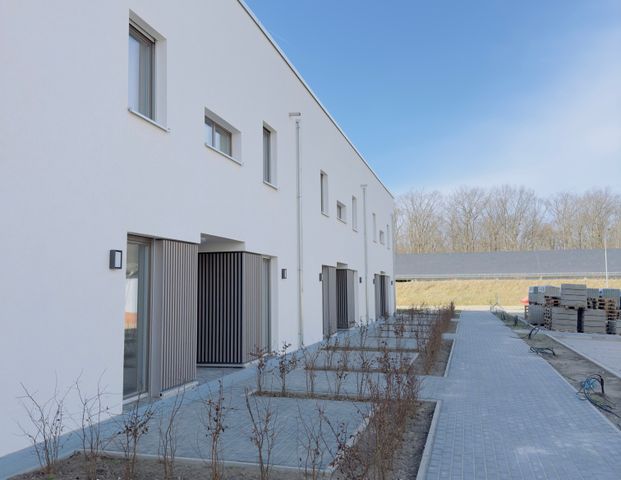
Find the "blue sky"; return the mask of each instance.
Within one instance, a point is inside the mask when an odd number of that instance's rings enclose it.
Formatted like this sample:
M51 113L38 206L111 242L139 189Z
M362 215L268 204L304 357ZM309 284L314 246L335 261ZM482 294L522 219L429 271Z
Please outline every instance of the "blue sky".
M543 195L561 190L577 190L609 185L618 191L621 184L621 0L385 0L246 0L249 5L324 104L391 190L398 194L413 188L449 190L458 185L488 186L503 183L527 185Z

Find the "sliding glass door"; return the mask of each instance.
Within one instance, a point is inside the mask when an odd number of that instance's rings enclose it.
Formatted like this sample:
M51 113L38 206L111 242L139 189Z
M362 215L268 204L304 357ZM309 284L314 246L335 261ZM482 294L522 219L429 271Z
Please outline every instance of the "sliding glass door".
M145 392L147 387L148 346L149 322L150 266L151 247L149 240L129 237L127 247L124 327L125 331L124 352L124 380L123 395L128 397Z

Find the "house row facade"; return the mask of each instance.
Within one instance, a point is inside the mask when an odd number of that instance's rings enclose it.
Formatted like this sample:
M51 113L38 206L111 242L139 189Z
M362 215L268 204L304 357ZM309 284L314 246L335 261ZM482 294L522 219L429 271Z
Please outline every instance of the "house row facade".
M0 3L0 44L2 108L0 112L0 193L3 263L0 273L0 375L0 458L28 445L19 428L28 422L20 399L22 384L44 399L79 379L84 393L103 387L112 413L139 395L159 396L196 380L196 366L244 365L257 349L275 350L285 341L296 347L312 344L342 328L390 315L394 308L393 261L393 197L243 2L235 0L171 2L156 0L101 2L28 0ZM78 409L77 397L67 396L67 411Z

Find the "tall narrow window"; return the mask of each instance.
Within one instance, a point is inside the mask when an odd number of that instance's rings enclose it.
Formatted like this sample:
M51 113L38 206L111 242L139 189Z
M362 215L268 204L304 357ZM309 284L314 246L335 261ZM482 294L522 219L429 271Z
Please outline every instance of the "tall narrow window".
M345 223L346 223L346 206L342 203L337 201L337 208L336 206L337 212L337 219Z
M377 226L376 215L374 212L372 215L373 233L373 241L376 242L377 242Z
M128 72L129 108L149 118L154 119L154 60L155 41L130 24L129 29L129 57Z
M391 245L390 240L390 227L388 223L386 226L386 242L388 249L392 248L389 246Z
M227 130L206 116L205 117L205 141L207 145L229 156L232 156L232 134Z
M385 234L383 230L380 230L379 232L379 236L380 244L384 245L385 243Z
M272 140L271 135L272 135L271 131L264 127L263 128L263 180L269 184L273 184L272 171L272 146L271 144Z
M328 177L326 173L322 172L320 174L320 184L321 206L321 210L323 214L328 215L329 213L328 208L329 210L328 203Z
M352 218L352 229L356 231L358 230L358 225L357 204L357 198L354 196L352 196L352 210L351 214Z

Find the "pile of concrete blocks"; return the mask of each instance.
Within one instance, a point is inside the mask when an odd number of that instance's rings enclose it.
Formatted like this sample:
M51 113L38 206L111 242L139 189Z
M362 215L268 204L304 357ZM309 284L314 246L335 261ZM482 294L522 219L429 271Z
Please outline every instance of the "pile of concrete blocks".
M621 290L608 288L602 289L588 288L583 284L563 284L559 287L546 285L529 287L529 304L527 308L527 319L534 325L542 325L549 329L570 332L621 334L621 317L620 313L621 297Z
M561 306L572 308L587 308L587 287L583 284L561 284L560 293L560 300Z
M540 326L546 324L544 314L545 306L543 305L533 304L529 305L528 312L528 320L531 324Z
M603 334L607 333L607 329L608 325L606 313L604 310L586 309L583 315L583 320L582 329L583 333L598 333Z
M563 307L551 307L551 324L550 326L552 330L567 332L577 332L578 310L574 309L570 309Z

